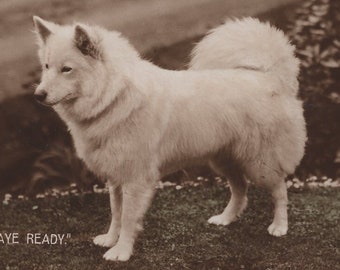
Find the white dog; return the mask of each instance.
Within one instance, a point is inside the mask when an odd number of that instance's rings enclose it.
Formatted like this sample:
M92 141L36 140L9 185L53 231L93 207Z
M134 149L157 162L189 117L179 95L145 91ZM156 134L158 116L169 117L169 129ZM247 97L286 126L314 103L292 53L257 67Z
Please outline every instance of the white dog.
M247 179L268 189L273 196L275 207L273 223L268 228L269 233L275 236L285 235L288 229L287 212L287 193L284 178L293 172L303 156L306 136L302 104L296 97L298 89L298 61L294 56L294 49L280 30L250 18L227 22L209 33L195 48L189 70L183 71L164 70L141 58L134 48L118 32L111 32L99 27L80 24L62 26L34 17L34 21L39 43L39 56L43 69L42 80L35 92L36 99L45 104L52 106L66 123L72 135L77 153L94 173L109 184L112 220L108 233L95 237L94 243L102 246L111 247L104 255L104 259L125 261L130 258L141 222L154 194L157 181L164 175L189 165L208 162L216 172L227 177L230 182L232 196L229 203L222 213L209 219L209 224L226 225L234 221L246 207Z

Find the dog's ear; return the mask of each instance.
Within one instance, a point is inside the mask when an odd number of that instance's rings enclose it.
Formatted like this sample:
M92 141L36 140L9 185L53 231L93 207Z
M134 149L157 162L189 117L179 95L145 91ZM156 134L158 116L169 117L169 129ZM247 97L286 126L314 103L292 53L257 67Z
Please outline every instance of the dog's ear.
M35 31L40 39L43 43L46 43L47 38L52 34L52 31L50 29L50 23L49 23L46 21L37 16L33 16L33 20L35 29Z
M75 30L75 35L74 37L75 45L80 51L83 55L93 57L91 58L97 59L101 59L101 56L100 51L98 47L98 44L96 44L95 40L91 38L87 31L81 26L80 25L76 25Z

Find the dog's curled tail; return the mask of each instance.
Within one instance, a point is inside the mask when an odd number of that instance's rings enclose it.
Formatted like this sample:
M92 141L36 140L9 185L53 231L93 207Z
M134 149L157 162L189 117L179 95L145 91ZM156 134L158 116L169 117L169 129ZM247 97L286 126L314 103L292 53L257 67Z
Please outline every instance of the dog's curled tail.
M295 48L289 41L282 31L272 26L268 23L261 23L258 19L252 18L243 18L245 19L230 20L218 27L212 30L197 44L192 53L192 58L189 67L194 70L213 69L229 69L238 68L254 70L271 73L282 81L283 85L281 92L285 94L296 95L298 90L298 82L297 78L299 71L299 62L294 53Z

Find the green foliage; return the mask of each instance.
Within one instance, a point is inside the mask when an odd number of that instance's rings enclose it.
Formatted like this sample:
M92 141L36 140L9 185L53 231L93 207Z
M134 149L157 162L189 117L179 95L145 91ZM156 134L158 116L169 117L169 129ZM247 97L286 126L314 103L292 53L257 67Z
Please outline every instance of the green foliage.
M45 192L49 189L59 187L68 187L70 183L76 183L77 187L90 188L95 182L95 176L89 172L83 162L76 157L73 147L68 148L61 144L53 144L50 149L41 153L35 160L32 167L32 174L28 189L29 193L33 194L41 192Z
M297 56L301 59L300 88L300 93L305 105L305 115L307 123L308 139L305 157L299 169L299 173L306 177L313 175L321 176L326 175L333 177L339 177L340 173L338 156L340 155L340 127L339 123L340 107L340 21L340 2L327 0L307 0L296 10L295 15L289 25L287 33L296 47Z

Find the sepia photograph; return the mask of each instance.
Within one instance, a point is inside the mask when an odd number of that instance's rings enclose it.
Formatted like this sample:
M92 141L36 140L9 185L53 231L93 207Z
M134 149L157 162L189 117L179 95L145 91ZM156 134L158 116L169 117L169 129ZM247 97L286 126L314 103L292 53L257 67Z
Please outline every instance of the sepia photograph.
M147 0L0 0L0 13L0 270L59 269L178 269L211 270L247 269L268 270L298 269L333 270L339 266L340 214L340 0Z

